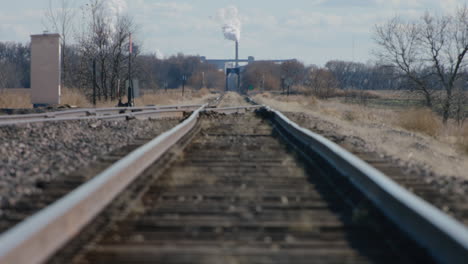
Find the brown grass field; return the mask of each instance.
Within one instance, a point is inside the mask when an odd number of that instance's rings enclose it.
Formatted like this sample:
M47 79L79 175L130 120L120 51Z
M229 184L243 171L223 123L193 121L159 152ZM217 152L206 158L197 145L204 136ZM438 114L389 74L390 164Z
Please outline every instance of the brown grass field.
M383 157L387 157L404 166L415 166L438 175L453 176L468 179L468 126L467 122L462 126L457 125L456 121L450 120L447 125L443 125L440 116L427 109L421 108L401 108L377 106L366 104L346 103L340 97L326 100L317 99L312 96L288 96L265 93L253 96L256 101L297 117L300 125L309 128L317 130L321 133L336 135L357 143L364 146L368 151L377 153Z
M5 89L0 89L0 108L32 108L31 99L29 93L17 92L11 92Z
M156 92L149 91L145 92L143 96L135 99L136 106L155 105L188 104L199 104L205 102L210 98L214 96L207 88L196 90L187 87L184 92L184 96L182 96L182 89L172 89L167 91L167 92L160 90ZM17 92L11 92L5 89L0 91L0 108L32 108L31 99L29 93ZM92 103L86 97L83 93L75 89L66 88L62 88L61 93L61 104L77 107L93 107ZM96 107L113 107L117 105L119 101L116 100L112 101L98 101ZM126 97L122 99L125 103Z

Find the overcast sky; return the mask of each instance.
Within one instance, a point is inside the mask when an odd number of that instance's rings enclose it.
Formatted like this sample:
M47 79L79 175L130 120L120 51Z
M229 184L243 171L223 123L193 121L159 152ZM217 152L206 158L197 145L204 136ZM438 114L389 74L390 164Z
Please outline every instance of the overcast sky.
M180 52L212 58L229 58L234 56L234 43L224 39L221 29L221 24L217 17L218 9L233 5L238 8L242 23L240 50L240 57L254 56L258 59L281 59L296 58L308 64L324 65L328 61L334 59L366 62L373 59L371 50L375 48L372 38L374 24L382 23L397 14L409 18L418 18L426 11L434 13L452 12L457 5L466 4L468 0L283 0L279 1L253 0L194 0L190 1L176 0L105 0L107 1L126 2L126 11L132 16L139 27L139 31L136 37L142 43L145 52L160 52L166 56ZM25 42L29 40L29 35L40 33L44 30L43 21L44 11L47 7L49 0L0 0L0 41L16 41ZM88 0L74 0L73 4L78 8Z

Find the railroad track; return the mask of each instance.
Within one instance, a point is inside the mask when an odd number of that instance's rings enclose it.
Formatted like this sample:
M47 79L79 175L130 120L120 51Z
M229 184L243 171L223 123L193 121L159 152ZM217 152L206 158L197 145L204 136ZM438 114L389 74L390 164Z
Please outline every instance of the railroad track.
M68 110L49 112L45 113L33 114L5 115L0 116L0 126L20 124L31 123L65 121L80 120L97 119L118 120L136 118L140 119L151 118L181 117L183 112L192 111L200 107L202 105L172 105L168 106L156 106L134 107L97 108L88 108ZM211 104L216 104L217 98L211 102Z
M429 263L435 261L450 263L463 263L467 256L467 231L463 226L421 200L416 198L378 172L330 142L292 123L280 113L264 107L256 113L240 107L218 110L225 112L246 112L242 114L225 115L214 112L202 113L203 106L181 124L131 153L69 195L0 236L0 263L31 263L44 261L52 256L51 262L60 263L306 263L314 262L327 263Z
M12 204L4 203L0 209L0 233L5 231L24 220L38 211L58 200L110 166L117 161L148 142L153 138L137 138L129 144L100 157L86 168L75 171L63 177L50 181L40 181L36 183L36 187L42 192L26 196L17 202ZM81 109L59 112L50 112L47 119L42 118L45 114L20 115L10 116L0 117L0 125L10 125L14 124L57 121L81 120L88 117L80 116L84 114L89 115L89 110L91 110L97 115L87 118L108 119L119 119L133 117L137 118L166 118L164 122L170 127L178 123L177 118L182 118L184 113L195 107L199 107L202 105L172 105L174 106L148 107L101 108L93 109ZM222 94L209 102L211 107L216 107L222 99ZM159 134L155 131L155 138Z

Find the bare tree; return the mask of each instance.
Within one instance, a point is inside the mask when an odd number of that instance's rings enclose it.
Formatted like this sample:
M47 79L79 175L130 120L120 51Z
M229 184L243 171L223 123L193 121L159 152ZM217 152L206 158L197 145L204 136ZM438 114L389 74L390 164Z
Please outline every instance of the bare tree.
M8 42L4 43L0 42L0 88L26 88L30 87L30 49L29 44L23 45L25 44Z
M281 76L283 89L287 88L287 92L289 96L290 88L290 87L301 84L304 79L306 73L304 64L296 60L292 60L284 62L281 65Z
M308 87L310 92L314 95L320 98L328 98L332 95L334 90L338 88L338 83L334 76L332 72L324 68L310 67L308 70L304 83L306 87Z
M271 62L261 61L257 61L247 65L242 75L243 80L242 82L245 87L242 89L247 90L249 86L256 88L261 88L262 91L266 91L281 90L281 66L275 63Z
M425 97L426 105L430 107L434 107L434 96L437 90L442 89L441 110L444 124L450 116L455 86L466 67L465 56L468 51L468 8L464 6L456 10L455 15L437 16L426 13L420 21L405 23L398 17L381 26L376 26L375 39L378 45L382 48L378 55L383 61L396 67L414 84L415 90L419 92Z
M138 46L133 44L135 53L130 54L129 49L130 34L135 31L134 23L130 17L118 14L111 19L106 15L102 0L91 0L84 10L84 17L89 16L89 21L79 38L79 45L82 61L79 73L82 86L88 88L95 87L98 100L114 100L119 95L123 95L125 89L123 89L125 82L128 78L128 65L126 62L130 59L134 60L138 52ZM123 91L118 94L117 91Z
M68 59L68 41L69 37L72 33L73 29L73 21L76 13L71 4L74 1L70 0L49 0L49 4L48 8L45 13L46 25L48 27L53 31L60 34L61 38L61 46L62 54L61 52L62 70L62 84L70 85L68 75L68 70L69 66Z
M457 10L456 14L452 16L445 16L437 17L431 16L428 12L423 18L422 44L424 48L429 51L426 59L431 62L438 80L441 86L445 91L445 96L442 100L442 112L444 123L448 120L451 108L451 104L455 87L456 81L460 79L462 75L461 73L466 67L465 56L468 51L468 10L466 6Z
M403 22L401 18L395 17L382 26L376 26L375 35L375 39L377 43L382 49L377 55L382 62L389 65L392 65L401 71L401 72L413 85L414 91L422 95L425 99L426 106L433 107L433 96L436 90L429 85L425 79L429 76L423 73L423 69L427 67L427 62L425 58L421 40L421 28L420 24L412 22Z
M306 72L305 67L303 63L298 61L299 60L292 60L284 62L281 65L281 69L282 75L286 78L291 80L291 85L295 85L300 84L304 77Z

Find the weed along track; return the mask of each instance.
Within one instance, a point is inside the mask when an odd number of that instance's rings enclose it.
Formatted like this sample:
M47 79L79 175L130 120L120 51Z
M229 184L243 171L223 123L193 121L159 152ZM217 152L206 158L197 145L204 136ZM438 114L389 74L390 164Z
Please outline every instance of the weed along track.
M161 176L151 182L147 182L142 194L136 195L129 210L113 210L112 223L65 260L59 253L54 262L91 263L375 263L384 263L428 261L422 251L378 215L373 215L371 208L354 208L344 201L324 179L325 175L311 165L302 161L288 145L279 138L268 120L251 112L241 115L205 114L201 119L199 132L195 134L185 149ZM342 186L355 199L364 199L348 186Z

